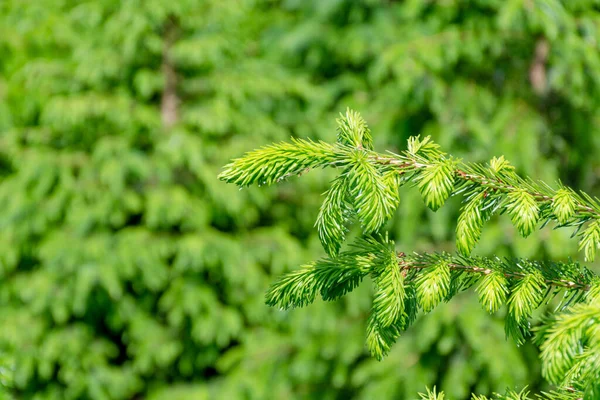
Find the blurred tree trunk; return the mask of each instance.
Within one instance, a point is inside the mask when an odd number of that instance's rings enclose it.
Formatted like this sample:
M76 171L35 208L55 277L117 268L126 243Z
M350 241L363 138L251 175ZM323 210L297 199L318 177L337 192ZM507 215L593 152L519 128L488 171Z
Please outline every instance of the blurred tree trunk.
M178 25L176 18L170 17L165 24L164 33L164 39L161 70L164 76L164 87L161 100L161 119L164 128L169 128L177 123L179 116L178 110L179 100L177 93L177 75L174 64L170 57L170 51L177 38Z

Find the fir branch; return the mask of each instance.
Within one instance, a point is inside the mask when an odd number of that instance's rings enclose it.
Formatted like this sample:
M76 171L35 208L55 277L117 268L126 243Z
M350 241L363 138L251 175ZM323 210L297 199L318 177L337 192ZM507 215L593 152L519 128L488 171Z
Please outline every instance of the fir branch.
M584 251L587 260L592 261L600 244L600 201L582 192L578 193L559 184L558 189L517 175L513 167L502 157L492 159L487 166L475 163L466 163L448 156L428 137L421 139L417 136L409 139L407 149L401 154L379 154L372 149L372 139L366 123L358 113L348 110L338 121L338 143L334 145L295 138L291 143L280 143L251 152L227 165L218 178L244 187L253 183L271 184L317 167L342 167L346 189L351 196L354 208L365 234L376 232L393 214L399 202L397 190L402 183L410 181L416 184L427 206L435 211L452 195L464 195L467 202L463 209L457 225L457 247L462 254L469 255L480 236L483 225L494 212L507 212L520 233L525 237L534 230L538 221L555 221L561 226L577 227L580 239L580 249ZM332 190L327 193L317 224L324 247L329 254L336 254L344 239L345 218L340 220L340 195ZM332 226L328 232L325 221Z
M483 395L472 394L471 400L583 400L583 392L569 388L566 388L549 392L543 392L539 394L531 395L531 393L526 387L519 392L509 389L508 388L504 394L499 393L495 393L490 397ZM427 393L419 393L422 400L441 400L446 399L444 392L436 392L435 386L433 392L427 387Z
M283 275L270 287L265 296L267 305L276 306L282 309L301 307L313 303L318 293L325 300L335 300L356 288L369 271L364 268L365 263L369 261L368 257L352 251L334 259L322 259L318 261L304 266L297 270Z
M371 354L378 360L382 360L389 352L391 348L400 335L400 331L396 325L392 325L384 327L373 312L368 319L366 331L367 332L366 339L367 346Z
M470 198L466 200L466 204L461 209L461 213L457 221L456 234L456 245L459 252L464 255L469 255L473 249L475 245L480 239L484 223L489 219L492 213L492 209L485 206L489 194L485 190L474 194Z
M504 330L520 344L529 334L529 319L536 308L562 293L561 313L539 329L538 337L542 342L545 375L551 380L573 388L545 394L546 398L572 399L571 395L597 396L600 365L600 278L576 262L541 262L519 259L468 257L481 235L484 224L495 213L507 213L522 236L529 236L540 222L555 221L559 227L575 227L585 259L592 261L600 244L600 201L582 192L577 193L559 183L557 188L516 175L515 168L502 157L492 158L488 164L466 163L448 156L429 138L410 137L406 150L400 154L375 152L367 124L358 113L348 110L338 121L338 139L336 145L297 139L251 152L227 165L219 178L243 186L254 183L270 184L313 168L326 167L343 168L326 193L316 224L322 244L329 256L284 275L267 292L266 303L284 308L305 306L319 295L325 300L337 299L356 288L365 277L371 276L375 287L373 305L367 325L367 347L378 360L384 357L402 332L414 321L420 309L427 313L443 301L448 301L457 293L479 283L476 290L484 310L495 312L505 303L508 309ZM398 188L407 182L413 182L418 188L426 205L435 211L452 195L463 195L465 200L456 228L459 257L446 254L412 254L396 253L394 242L377 235L387 220L391 218L400 200ZM348 223L354 215L359 220L365 234L346 251L341 251ZM497 398L529 398L526 391L520 393L510 392Z
M544 325L538 329L536 339L541 345L542 373L550 382L564 386L572 386L586 393L587 398L597 398L600 394L600 302L593 302L575 304L565 312L549 317Z
M404 276L400 268L398 268L398 261L395 253L390 252L385 262L380 267L375 269L372 273L373 280L375 284L375 292L373 302L373 313L382 327L388 327L402 318L404 313L404 299L405 295L404 282Z
M351 205L347 202L346 198L348 194L347 191L346 175L340 175L333 181L331 186L325 195L325 198L320 209L315 226L317 227L319 238L325 250L330 256L334 256L338 253L343 242L348 229L345 225L349 219L352 209Z
M259 185L269 185L286 179L291 176L298 175L314 168L339 165L343 163L346 150L339 146L331 145L324 142L317 142L301 139L292 139L291 143L282 143L270 145L248 153L225 166L219 177L223 181L241 186L248 186L255 183Z
M501 271L493 271L487 269L483 272L485 276L476 290L479 294L479 301L484 308L491 313L496 312L502 304L506 302L508 291L508 279Z
M337 119L338 129L338 133L337 138L339 143L349 146L361 149L373 150L373 138L366 122L359 113L348 108L346 111L345 115L341 114L339 119Z
M423 272L419 274L416 280L417 293L420 304L425 312L429 312L443 300L448 295L450 288L450 280L451 276L449 263L445 259L440 259L434 263L423 268ZM406 263L403 269L410 269Z
M407 270L427 268L441 259L446 261L450 270L460 270L471 273L487 276L495 274L499 274L509 281L517 282L529 276L532 272L540 273L543 278L543 284L561 289L576 290L585 292L590 290L596 276L590 270L576 262L565 263L548 261L542 262L520 259L507 259L476 257L452 256L446 253L438 254L422 254L416 253L410 256L402 255L400 259L402 269Z
M600 201L582 192L578 194L571 189L560 185L558 189L553 189L545 183L519 177L507 161L501 157L492 159L488 166L475 163L455 162L452 174L457 181L450 195L462 194L467 196L467 201L473 201L475 195L480 194L487 200L484 206L480 200L479 208L474 204L468 205L462 210L469 212L460 219L457 229L457 243L460 253L469 254L480 235L481 228L486 219L495 211L507 211L516 227L523 236L530 235L539 219L554 220L561 226L573 226L578 227L590 221L588 228L580 233L580 248L586 253L586 260L593 261L597 248L600 244ZM408 150L401 154L389 153L385 155L374 153L370 157L373 162L385 166L395 166L402 175L415 176L414 181L420 182L419 177L425 174L428 178L445 156L429 137L421 140L417 137L409 139ZM434 209L442 202L443 197L438 195L439 202L433 202L434 195L424 196L426 204ZM434 190L444 194L447 186L440 180ZM497 201L504 197L502 204Z
M355 211L366 235L374 232L380 228L392 215L396 209L399 201L396 188L386 185L382 174L373 164L369 162L365 151L354 151L351 157L352 167L346 172L350 191Z
M451 159L445 159L441 158L422 169L415 180L422 196L427 206L434 211L438 210L445 202L452 192L454 185L454 176L453 169L455 161Z

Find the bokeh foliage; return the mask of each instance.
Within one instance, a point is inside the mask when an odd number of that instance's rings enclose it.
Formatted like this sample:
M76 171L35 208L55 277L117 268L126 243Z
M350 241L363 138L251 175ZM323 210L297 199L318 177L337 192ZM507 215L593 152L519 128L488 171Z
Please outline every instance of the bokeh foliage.
M142 1L6 0L0 3L0 368L0 384L21 398L159 399L190 398L409 398L434 383L451 398L540 384L537 350L530 345L519 348L504 340L503 322L486 315L469 295L439 308L408 331L382 363L370 358L363 344L370 299L363 286L339 303L317 303L309 309L282 312L264 306L264 293L273 276L324 255L314 225L330 175L321 172L275 188L238 190L216 180L220 165L245 151L294 136L334 141L336 115L348 106L360 110L369 123L378 149L400 150L412 134L430 135L452 154L476 162L503 155L522 173L551 182L558 179L594 195L597 191L600 85L600 9L594 0L439 1L337 0ZM454 221L461 205L455 200L435 213L428 212L414 189L401 199L399 212L389 225L403 251L454 249ZM577 256L577 245L564 230L535 231L528 239L520 239L508 219L493 217L474 251L480 255L563 258ZM175 108L169 108L168 95L175 96Z

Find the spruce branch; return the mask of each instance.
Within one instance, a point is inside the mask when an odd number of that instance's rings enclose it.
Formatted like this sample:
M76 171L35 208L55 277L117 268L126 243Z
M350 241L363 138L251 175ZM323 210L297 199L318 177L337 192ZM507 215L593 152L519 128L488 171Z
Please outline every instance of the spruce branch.
M256 183L260 186L273 184L315 168L336 165L336 161L341 161L339 156L344 154L344 150L324 142L315 142L311 140L297 139L292 139L291 143L282 143L266 146L258 150L249 152L225 166L218 179L243 187Z
M347 233L348 229L346 225L350 218L354 213L352 207L347 198L349 194L347 190L346 174L342 174L334 180L325 195L325 199L320 209L315 225L317 228L320 240L327 253L332 256L338 253Z
M462 255L469 255L481 236L484 223L489 219L492 213L493 209L486 206L486 202L489 202L490 197L486 191L480 191L472 194L469 198L465 200L465 204L461 209L461 213L457 221L456 234L457 239L456 243L457 249Z
M583 250L585 255L585 259L592 262L595 258L596 250L600 245L600 219L596 219L591 222L583 232L580 242L579 247L579 251Z
M596 275L585 267L575 262L556 262L548 261L540 262L523 259L508 259L477 257L455 256L445 253L440 254L436 253L415 253L409 256L402 255L402 269L409 270L426 268L441 259L447 262L450 270L460 270L485 276L497 276L492 278L498 283L493 285L495 289L500 286L504 288L509 280L516 283L534 273L539 274L543 279L543 285L550 286L560 289L578 290L584 292L590 291L592 287L591 283L595 281ZM501 275L502 279L496 278ZM482 288L477 291L481 292Z
M388 252L386 261L372 272L372 275L375 286L375 292L373 302L374 309L373 314L377 315L378 321L382 327L388 327L400 320L403 316L404 312L404 300L405 294L404 281L404 277L402 269L398 267L398 261L395 252Z
M266 294L266 304L273 306L277 306L283 309L305 306L313 302L319 293L324 300L335 300L353 290L369 272L363 266L369 262L368 258L361 258L361 253L347 253L335 259L323 259L306 265L295 271L284 275L270 287Z
M504 273L497 271L493 271L490 269L485 269L483 272L485 275L480 284L476 290L479 294L479 301L484 308L491 313L496 312L502 304L506 302L507 295L509 291L508 288L508 280Z
M366 335L366 343L371 355L380 361L387 355L400 335L401 331L396 325L384 326L378 319L375 313L372 313L367 320Z
M438 259L435 263L423 267L415 282L417 289L417 293L420 305L425 313L432 311L440 302L446 298L450 291L450 283L451 276L449 263L444 259ZM410 264L405 263L403 269L410 269Z
M561 188L556 192L554 196L552 205L554 214L557 218L557 221L561 224L566 224L572 217L576 211L577 205L574 194L571 189L565 188Z
M550 392L543 392L539 394L532 395L530 391L526 387L519 392L509 389L508 388L504 394L499 393L495 393L490 397L483 395L472 394L471 400L583 400L583 392L570 388L566 387L559 390L555 390ZM422 400L445 400L446 398L444 392L437 392L434 387L433 391L427 387L427 393L419 393Z
M285 274L271 286L266 295L267 304L285 309L310 304L319 296L324 300L335 300L355 289L365 278L370 277L374 285L373 305L367 323L366 343L371 353L378 359L385 357L397 339L415 320L419 311L430 312L440 303L475 285L479 301L485 310L494 313L505 304L508 310L505 323L506 334L521 344L530 333L529 321L534 310L557 297L561 299L557 314L547 320L537 331L537 339L541 345L545 376L562 389L537 397L551 399L569 399L600 395L600 375L600 278L579 263L473 257L469 256L481 236L485 223L495 214L507 213L520 234L525 237L553 220L559 227L573 227L586 260L592 261L600 244L600 201L582 192L576 192L558 182L557 188L520 176L504 157L493 157L488 164L467 163L449 156L430 138L410 137L406 150L399 154L374 152L370 130L362 117L350 109L338 119L338 136L335 144L298 139L253 151L227 165L218 178L239 185L272 184L315 168L334 167L342 170L326 193L315 225L328 256ZM417 187L426 205L434 211L438 210L450 196L463 196L464 201L456 228L458 256L444 253L405 254L396 250L394 242L382 235L384 225L393 215L400 201L399 188L409 182ZM361 224L363 235L343 251L348 225L355 219ZM528 399L528 391L499 394L495 398ZM444 395L434 391L422 396L440 398Z
M339 143L353 147L362 149L373 150L373 138L366 122L359 113L348 108L345 114L340 114L340 118L337 119L338 127L338 132L337 139Z
M480 237L484 224L495 213L507 213L522 236L528 236L541 221L543 226L553 220L561 227L575 227L580 240L580 247L588 261L592 261L600 244L600 201L582 192L578 193L558 183L556 190L545 183L518 176L514 168L502 157L492 158L488 164L467 163L447 155L429 138L410 137L406 151L399 154L389 152L382 154L373 150L371 134L364 119L356 112L348 110L338 120L338 141L334 144L294 138L291 143L279 143L251 152L227 165L219 176L222 180L242 186L253 184L272 184L315 168L327 167L342 168L341 179L336 180L326 195L317 223L321 240L328 254L332 255L339 251L345 238L345 226L351 214L356 214L365 234L375 233L391 218L399 203L398 188L408 181L418 187L426 205L435 211L452 195L464 195L465 203L457 224L457 248L461 254L469 255ZM348 195L349 202L342 201L344 188ZM342 205L347 212L342 212Z
M508 300L509 312L517 321L523 321L529 318L534 310L537 308L543 299L546 288L547 287L544 279L542 275L539 271L535 270L527 274L517 281L511 291L511 295Z
M443 400L445 399L445 395L442 391L438 393L435 386L434 386L433 390L432 390L428 388L426 390L428 391L425 393L419 393L421 400Z
M353 243L350 249L332 257L326 257L282 276L267 292L267 304L282 308L301 307L311 303L320 295L323 300L334 300L356 288L365 277L370 276L375 288L370 320L367 329L367 344L373 355L379 358L385 356L402 331L409 327L420 310L426 313L432 311L440 302L449 300L457 293L478 284L476 289L482 307L489 312L496 312L503 304L508 306L506 325L507 334L521 344L529 334L528 321L533 311L553 298L561 295L563 310L570 304L597 298L585 293L590 291L594 296L600 293L600 279L585 267L575 262L539 262L521 259L506 259L462 256L445 253L415 253L409 255L396 251L394 242L384 237L363 237Z
M517 228L523 237L526 237L532 233L539 218L539 207L533 195L532 195L524 189L520 189L507 193L505 208L510 215L513 223Z
M585 302L574 305L564 312L548 317L546 323L538 329L536 338L541 347L542 371L543 376L551 382L558 385L574 387L584 392L587 398L598 398L600 394L600 302L595 300L590 302Z
M373 164L368 161L368 155L363 151L359 150L353 152L351 157L352 161L352 167L346 172L355 211L366 235L378 230L392 216L398 205L399 199L397 192L398 188L387 184L382 173Z

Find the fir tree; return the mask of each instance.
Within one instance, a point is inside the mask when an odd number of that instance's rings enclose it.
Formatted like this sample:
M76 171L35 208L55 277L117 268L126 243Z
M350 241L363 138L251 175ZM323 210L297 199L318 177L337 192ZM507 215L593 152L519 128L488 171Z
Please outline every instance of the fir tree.
M338 120L337 142L333 144L296 139L289 143L279 143L250 152L225 166L220 179L240 186L272 184L317 168L336 168L339 172L326 193L316 223L322 244L328 255L282 276L266 293L266 303L283 309L307 306L319 296L324 300L336 300L355 289L364 278L371 278L375 288L366 331L367 346L373 356L380 360L387 355L397 338L409 328L419 312L430 313L438 304L451 300L457 293L475 286L482 307L493 314L504 304L508 310L505 322L505 333L521 345L534 331L536 341L540 346L544 377L557 386L557 391L543 395L552 399L600 397L600 278L580 263L472 257L471 252L477 243L487 220L494 214L507 214L522 237L528 237L536 228L552 224L561 229L572 228L587 261L593 261L600 243L600 200L560 184L555 188L543 182L521 177L504 157L494 158L486 165L464 162L447 154L429 138L410 137L406 150L399 154L374 151L371 133L364 119L356 111L348 110ZM464 205L457 223L456 236L458 254L438 253L404 254L388 237L384 224L394 215L400 201L399 188L406 184L416 186L426 206L436 212L450 196L462 196ZM561 299L556 313L548 316L542 325L531 329L530 318L537 308L556 298ZM362 235L346 246L345 232L353 222L361 226ZM505 394L505 398L527 398L527 392ZM432 399L444 397L434 391L422 396Z

